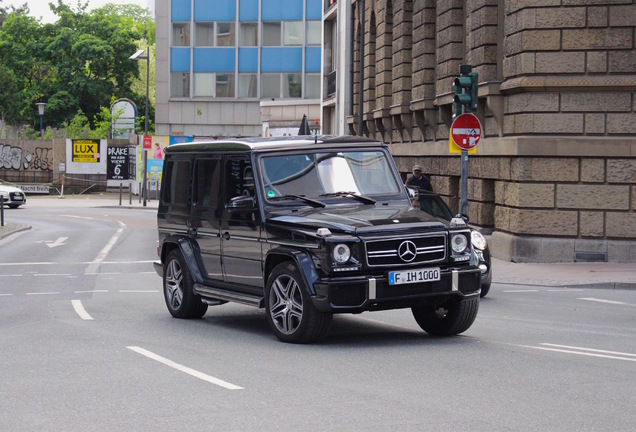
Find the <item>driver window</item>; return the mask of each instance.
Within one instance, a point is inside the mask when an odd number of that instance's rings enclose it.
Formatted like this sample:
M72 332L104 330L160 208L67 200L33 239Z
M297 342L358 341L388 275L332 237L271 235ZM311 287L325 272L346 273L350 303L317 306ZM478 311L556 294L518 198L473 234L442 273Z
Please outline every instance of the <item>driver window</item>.
M228 202L232 198L244 195L254 198L255 186L253 172L250 161L245 158L233 158L227 160L225 172L225 185L226 189L225 198Z

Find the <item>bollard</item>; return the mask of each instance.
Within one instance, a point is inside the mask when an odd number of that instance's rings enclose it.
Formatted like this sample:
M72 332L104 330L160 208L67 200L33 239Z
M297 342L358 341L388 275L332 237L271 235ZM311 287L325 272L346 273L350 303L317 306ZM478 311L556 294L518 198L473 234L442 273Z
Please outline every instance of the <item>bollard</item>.
M122 204L122 195L123 189L123 185L120 181L119 194L119 206L123 205Z
M4 226L4 198L2 194L0 194L0 226Z
M129 205L132 205L132 188L130 183L129 186Z

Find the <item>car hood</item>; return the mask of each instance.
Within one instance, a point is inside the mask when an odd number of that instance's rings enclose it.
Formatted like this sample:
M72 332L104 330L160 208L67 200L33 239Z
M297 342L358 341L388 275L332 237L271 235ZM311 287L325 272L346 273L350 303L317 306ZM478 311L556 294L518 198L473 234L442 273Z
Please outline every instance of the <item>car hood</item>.
M354 233L363 234L377 231L411 229L415 228L436 229L442 229L446 227L446 223L420 210L402 204L398 205L385 205L346 207L304 208L292 211L271 212L267 220L267 224L279 224L307 229L329 228L332 232Z
M19 192L24 193L22 190L16 187L5 185L0 184L0 192L5 193L10 193Z

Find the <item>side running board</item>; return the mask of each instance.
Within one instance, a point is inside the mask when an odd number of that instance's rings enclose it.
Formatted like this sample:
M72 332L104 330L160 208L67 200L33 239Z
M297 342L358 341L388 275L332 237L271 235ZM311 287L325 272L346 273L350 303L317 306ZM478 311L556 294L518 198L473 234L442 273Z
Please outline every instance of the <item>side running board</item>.
M264 307L264 301L263 297L244 293L239 293L195 283L193 286L194 293L203 297L244 304L250 306L261 308Z

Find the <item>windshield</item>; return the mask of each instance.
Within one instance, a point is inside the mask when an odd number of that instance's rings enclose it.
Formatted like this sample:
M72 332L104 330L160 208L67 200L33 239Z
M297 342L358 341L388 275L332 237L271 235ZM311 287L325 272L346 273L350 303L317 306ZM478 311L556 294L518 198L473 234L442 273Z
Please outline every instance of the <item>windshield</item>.
M402 192L402 186L396 180L391 169L385 153L377 150L369 151L308 152L297 154L291 154L271 156L264 156L259 160L265 195L270 201L288 195L297 195L324 200L327 194L336 194L336 196L345 196L349 193L355 195L378 195L397 194Z

